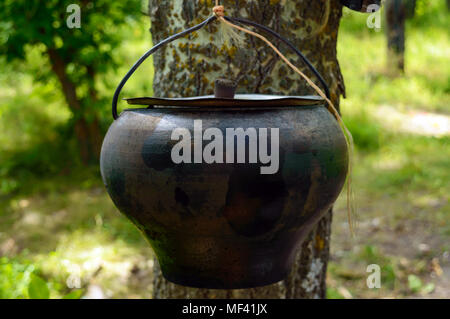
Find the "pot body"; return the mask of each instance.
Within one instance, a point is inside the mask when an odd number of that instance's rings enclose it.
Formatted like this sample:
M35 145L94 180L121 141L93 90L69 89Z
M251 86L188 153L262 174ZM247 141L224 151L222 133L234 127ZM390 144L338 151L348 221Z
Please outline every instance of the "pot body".
M126 110L111 126L104 141L101 156L101 173L108 192L116 205L143 233L152 245L164 275L168 280L181 285L203 288L237 289L268 285L284 279L290 271L298 247L311 229L333 205L344 185L348 164L348 151L344 136L337 122L324 106L304 106L260 109L156 109ZM264 149L264 144L269 144L266 155L279 150L278 169L262 175L263 160L251 160L251 151ZM191 163L174 160L173 151L183 135L176 128L191 132ZM220 148L220 132L223 136L223 164L218 161L208 164L200 154L213 139ZM238 163L239 137L227 139L229 128L241 128L248 132L257 132L257 148L253 145L254 133L242 139L246 155ZM266 143L259 134L265 127L268 133ZM205 136L209 129L215 134L216 139ZM271 139L275 134L278 128L279 142ZM236 154L232 164L230 153L231 149ZM234 139L235 149L226 147Z

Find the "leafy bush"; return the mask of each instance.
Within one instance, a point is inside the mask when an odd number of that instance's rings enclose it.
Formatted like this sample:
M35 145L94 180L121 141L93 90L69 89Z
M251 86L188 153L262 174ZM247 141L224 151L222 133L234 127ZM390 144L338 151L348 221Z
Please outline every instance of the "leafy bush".
M6 257L0 257L0 299L49 299L52 294L59 296L61 292L55 288L59 285L52 283L46 282L42 277L38 275L36 266L30 263L26 263L10 259ZM62 297L65 299L78 299L82 297L83 290L78 289L70 292Z
M27 290L31 280L31 275L35 270L35 266L28 264L23 264L9 259L3 256L0 260L0 299L9 299L26 298L28 294Z

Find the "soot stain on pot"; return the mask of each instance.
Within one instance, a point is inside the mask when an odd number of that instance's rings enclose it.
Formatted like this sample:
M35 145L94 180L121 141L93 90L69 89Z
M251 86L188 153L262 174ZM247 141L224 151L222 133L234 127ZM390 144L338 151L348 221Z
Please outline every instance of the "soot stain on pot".
M127 211L129 209L133 207L133 203L130 201L130 197L127 191L126 186L126 175L124 171L120 169L111 170L111 171L108 183L106 186L108 192L121 212Z
M175 190L175 200L176 202L184 207L184 211L183 211L185 216L193 216L193 215L189 208L190 199L188 195L180 187L176 187Z
M284 150L280 149L280 168L277 174L271 175L260 175L260 166L256 164L241 166L237 164L231 174L228 183L225 207L221 210L221 214L225 217L234 231L240 235L251 237L263 235L273 229L282 215L287 198L289 194L282 174L284 161Z
M175 192L175 198L176 202L177 202L184 206L188 206L190 201L189 197L180 187L176 187Z
M175 164L172 160L171 155L171 150L174 144L170 141L170 137L162 136L155 131L154 134L150 135L145 141L142 147L141 154L142 158L145 163L147 167L154 169L158 171L162 171L171 168L175 166ZM166 140L165 144L160 142Z

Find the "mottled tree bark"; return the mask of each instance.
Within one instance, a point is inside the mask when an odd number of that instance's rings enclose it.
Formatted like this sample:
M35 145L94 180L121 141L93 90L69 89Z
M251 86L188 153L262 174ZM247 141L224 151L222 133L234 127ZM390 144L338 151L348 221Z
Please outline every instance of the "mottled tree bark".
M391 0L386 2L386 18L387 28L388 50L388 69L395 72L404 72L405 64L405 23L407 12L405 0Z
M154 84L155 96L177 97L213 94L214 80L220 77L226 77L239 82L238 93L256 93L298 95L314 94L313 90L258 39L246 37L247 45L241 48L223 46L219 40L217 23L187 38L175 42L156 54L154 58L155 71ZM341 2L332 0L268 0L250 1L238 0L236 1L220 1L226 8L226 15L243 17L270 27L289 39L305 53L329 84L333 101L338 105L340 96L345 94L345 88L336 55L337 36L342 10ZM331 211L314 229L299 251L294 268L288 278L281 283L261 288L227 291L186 288L169 283L161 275L159 267L155 267L154 298L324 298L326 294L325 285L332 215ZM212 13L213 1L149 0L149 8L152 24L151 32L155 44L174 33L200 22ZM309 76L314 77L293 54L287 54ZM283 52L287 52L275 39L274 44L281 46Z

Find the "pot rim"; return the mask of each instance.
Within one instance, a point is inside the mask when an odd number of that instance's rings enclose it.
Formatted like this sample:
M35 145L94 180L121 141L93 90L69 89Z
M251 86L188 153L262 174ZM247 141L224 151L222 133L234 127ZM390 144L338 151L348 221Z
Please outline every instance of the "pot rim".
M309 95L311 96L288 96L278 95L256 94L236 94L235 98L231 99L227 98L217 98L212 95L194 97L180 98L167 98L145 97L124 99L131 105L144 105L150 108L172 109L175 108L191 109L212 108L233 108L237 109L244 108L266 108L306 106L317 106L322 105L325 103L324 99L319 96Z

